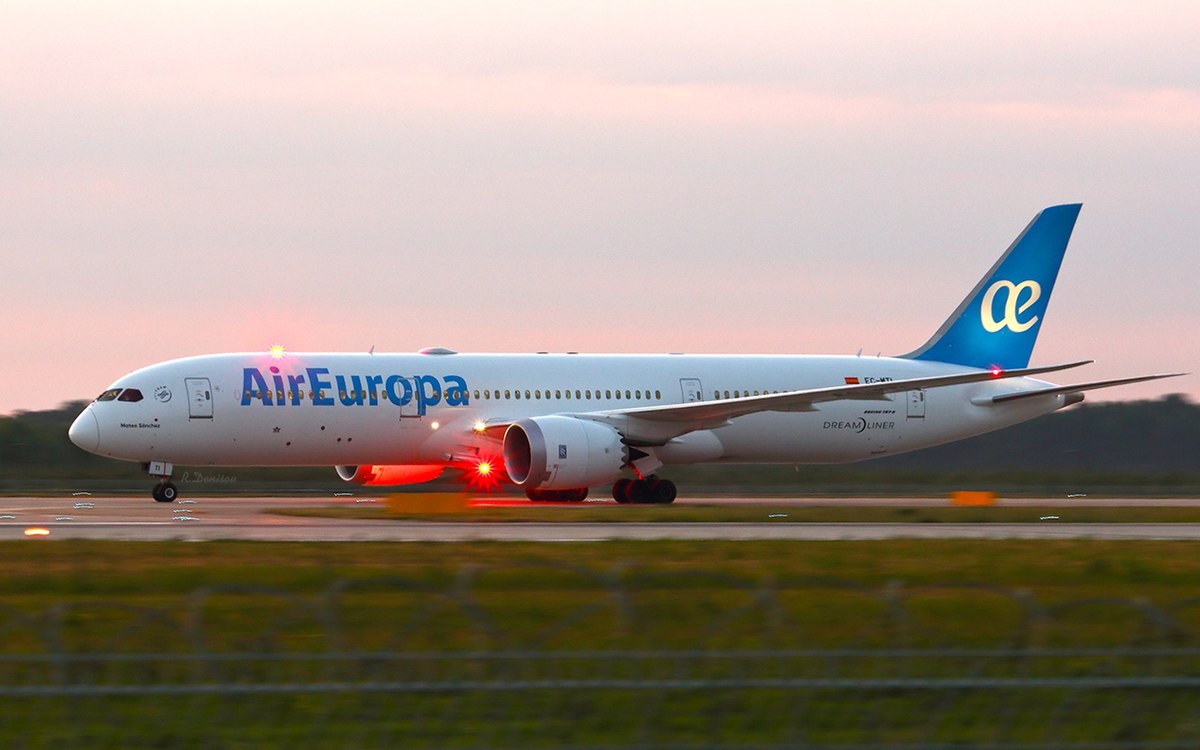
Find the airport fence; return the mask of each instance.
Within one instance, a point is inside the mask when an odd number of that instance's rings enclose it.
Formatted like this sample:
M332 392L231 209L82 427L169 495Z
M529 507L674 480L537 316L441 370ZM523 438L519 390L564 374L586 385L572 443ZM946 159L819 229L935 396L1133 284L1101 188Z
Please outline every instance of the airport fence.
M500 570L468 565L442 584L403 578L354 579L306 592L237 585L201 588L183 597L147 597L55 603L32 594L0 603L0 747L241 748L783 748L1200 748L1200 599L1164 604L1120 597L1042 602L1023 592L970 584L866 584L837 580L748 581L699 571L658 572L531 567Z

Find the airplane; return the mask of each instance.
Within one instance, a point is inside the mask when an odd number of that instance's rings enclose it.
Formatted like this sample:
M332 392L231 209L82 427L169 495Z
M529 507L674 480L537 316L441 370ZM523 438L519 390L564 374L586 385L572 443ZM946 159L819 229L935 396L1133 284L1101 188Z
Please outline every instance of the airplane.
M1082 401L1086 391L1182 375L1167 373L1061 386L1035 377L1084 365L1091 360L1030 368L1030 358L1081 204L1046 207L1036 216L923 346L899 356L611 354L462 354L439 346L408 354L363 353L292 353L277 345L268 351L187 357L148 366L120 377L80 414L68 431L78 447L106 457L137 462L157 481L151 494L159 502L175 501L179 489L170 481L176 466L334 466L341 479L370 487L428 482L451 470L477 480L508 478L533 501L583 501L591 488L608 485L618 503L672 503L678 488L654 472L665 466L705 463L844 463L897 454L958 440L1010 426Z

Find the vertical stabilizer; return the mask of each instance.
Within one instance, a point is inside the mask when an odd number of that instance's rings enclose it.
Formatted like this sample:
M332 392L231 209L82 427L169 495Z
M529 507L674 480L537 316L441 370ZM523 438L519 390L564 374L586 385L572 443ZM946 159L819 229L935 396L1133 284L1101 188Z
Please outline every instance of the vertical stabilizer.
M914 359L944 362L980 368L999 367L1005 369L1025 368L1028 364L1069 239L1081 208L1079 203L1046 208L1036 216L927 343L903 357Z

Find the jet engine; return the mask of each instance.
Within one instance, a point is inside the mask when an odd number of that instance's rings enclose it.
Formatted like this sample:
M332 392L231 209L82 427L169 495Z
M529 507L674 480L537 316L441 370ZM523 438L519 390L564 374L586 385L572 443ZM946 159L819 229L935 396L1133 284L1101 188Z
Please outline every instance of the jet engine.
M556 415L522 419L509 426L503 438L504 465L512 481L528 490L548 490L582 488L610 482L617 478L627 459L626 449L618 432L607 425L583 419Z
M443 473L445 465L344 465L335 467L339 477L345 481L367 486L390 486L421 483L433 480Z

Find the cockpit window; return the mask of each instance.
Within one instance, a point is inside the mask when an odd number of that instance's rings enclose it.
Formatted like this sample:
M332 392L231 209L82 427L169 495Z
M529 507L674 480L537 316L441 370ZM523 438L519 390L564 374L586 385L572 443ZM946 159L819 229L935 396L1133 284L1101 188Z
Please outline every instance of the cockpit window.
M122 389L117 388L108 390L103 393L95 400L101 402L115 400Z
M137 402L143 400L143 395L139 390L130 388L131 389L125 389L120 395L118 399L119 401L128 402Z

